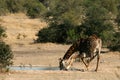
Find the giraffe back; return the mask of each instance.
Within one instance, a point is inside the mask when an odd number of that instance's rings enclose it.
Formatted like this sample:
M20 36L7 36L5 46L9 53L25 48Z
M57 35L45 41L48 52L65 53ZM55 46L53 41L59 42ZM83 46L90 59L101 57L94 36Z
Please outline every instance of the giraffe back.
M86 57L92 57L98 48L99 46L100 48L101 41L100 43L101 39L100 39L95 35L91 35L90 37L83 39L81 39L81 41L79 45L79 50L80 54L85 53L86 55Z

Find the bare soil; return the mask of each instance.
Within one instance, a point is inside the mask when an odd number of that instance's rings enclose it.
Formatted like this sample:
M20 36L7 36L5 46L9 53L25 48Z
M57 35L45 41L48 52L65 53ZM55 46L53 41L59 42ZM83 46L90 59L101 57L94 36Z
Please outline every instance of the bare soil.
M17 14L10 14L6 16L1 16L0 19L0 24L6 29L6 33L8 37L4 39L6 43L10 45L12 49L14 56L14 57L13 61L15 66L18 65L16 66L22 65L27 66L31 64L33 66L45 66L58 67L58 59L64 55L67 50L70 46L71 45L66 45L51 43L43 43L35 44L32 42L38 37L34 35L41 29L47 26L47 22L46 24L43 20L37 19L30 19L23 14L21 13ZM14 70L16 71L11 71L8 73L0 73L0 80L120 80L120 52L104 52L106 53L101 53L100 63L98 72L95 72L94 70L96 66L96 59L94 59L91 63L88 71L71 70L67 71L53 70L42 70L44 71L36 70L28 70L20 71ZM85 69L85 66L80 62L74 62L73 67L77 69Z

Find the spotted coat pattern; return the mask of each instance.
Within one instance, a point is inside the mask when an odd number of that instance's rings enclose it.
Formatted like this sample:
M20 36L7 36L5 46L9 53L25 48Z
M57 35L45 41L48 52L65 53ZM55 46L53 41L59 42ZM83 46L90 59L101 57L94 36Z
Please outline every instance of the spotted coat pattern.
M75 43L71 44L73 45L71 46L70 47L67 51L63 57L60 61L59 63L60 69L63 69L64 65L63 66L63 61L68 60L71 58L71 59L74 58L79 57L80 56L82 59L81 55L84 53L85 53L85 56L82 57L87 57L93 58L95 54L95 53L99 47L100 49L102 45L101 46L102 42L101 44L101 39L99 38L95 35L92 35L87 38L82 38L78 39ZM77 52L78 50L79 54L79 55L71 56L76 52ZM99 52L100 54L100 50L99 48ZM85 63L86 67L87 67L87 66Z

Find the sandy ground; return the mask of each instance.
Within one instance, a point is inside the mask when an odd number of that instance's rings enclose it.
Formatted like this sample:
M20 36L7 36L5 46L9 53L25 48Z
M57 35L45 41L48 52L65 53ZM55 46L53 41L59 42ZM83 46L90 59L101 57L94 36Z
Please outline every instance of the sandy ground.
M38 31L44 27L48 26L47 25L46 23L39 19L30 19L23 14L21 13L17 14L8 14L10 15L0 17L0 24L5 27L8 38L4 39L11 47L14 55L14 60L13 58L14 64L18 66L22 64L26 66L27 66L30 64L33 66L45 66L58 67L58 59L64 55L67 50L70 46L71 45L64 45L52 43L45 43L33 44L33 39L36 39L37 37L35 35ZM11 71L8 73L0 73L0 80L120 80L120 52L107 52L105 53L101 53L100 65L99 68L98 72L94 72L94 71L96 64L96 59L93 60L90 65L89 70L89 71L80 71L72 70L66 71L54 70L56 71L50 70L44 70L40 71L38 70L32 71L34 70L15 71ZM75 62L72 67L74 67L78 69L85 69L85 66L80 62Z

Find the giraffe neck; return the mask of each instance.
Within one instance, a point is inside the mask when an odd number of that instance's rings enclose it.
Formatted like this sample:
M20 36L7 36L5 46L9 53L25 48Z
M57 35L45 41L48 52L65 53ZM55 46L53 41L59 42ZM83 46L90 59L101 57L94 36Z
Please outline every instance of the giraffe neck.
M68 49L63 58L65 60L69 59L72 54L77 51L78 51L78 47L80 43L79 44L80 41L79 40L75 43Z

